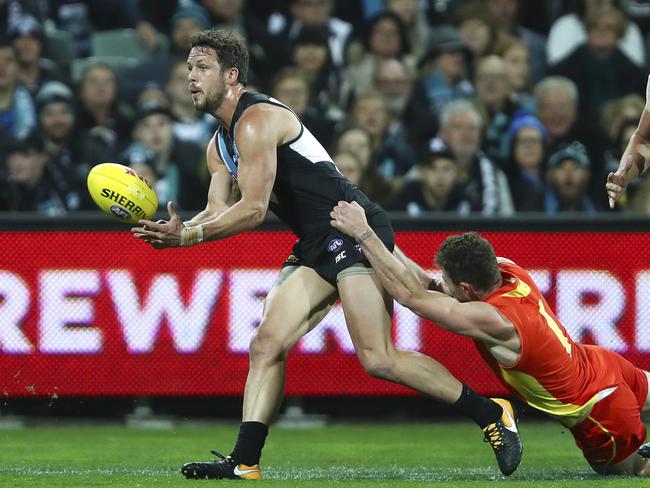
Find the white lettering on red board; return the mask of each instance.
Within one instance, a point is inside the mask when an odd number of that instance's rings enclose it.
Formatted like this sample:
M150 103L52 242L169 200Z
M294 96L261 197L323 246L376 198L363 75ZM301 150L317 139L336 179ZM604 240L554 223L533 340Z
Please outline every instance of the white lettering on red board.
M159 273L137 288L134 272L125 270L75 270L43 269L38 275L34 290L19 273L0 269L0 353L26 355L39 351L46 354L99 354L104 348L104 332L107 327L118 327L128 353L145 354L154 351L163 326L167 327L175 350L182 354L196 353L206 346L205 341L220 295L229 294L227 317L227 346L230 353L247 354L250 339L261 319L265 299L277 276L276 269L201 269L195 271L189 293L182 295L178 277L171 273ZM650 271L642 270L637 273L633 288L628 286L627 293L635 293L636 310L630 311L624 284L619 278L604 270L588 269L563 269L553 273L542 268L530 272L542 293L555 299L555 313L576 342L588 335L604 347L623 352L632 347L642 352L650 352ZM327 350L329 338L342 353L353 354L354 348L346 327L341 305L337 303L320 324L297 344L298 351L308 354L321 354ZM396 303L393 316L393 336L398 349L421 350L424 321ZM96 301L107 294L116 315L110 323L97 323ZM618 330L618 324L625 311L634 315L635 344L627 343ZM22 328L28 319L36 324L37 333L32 341Z

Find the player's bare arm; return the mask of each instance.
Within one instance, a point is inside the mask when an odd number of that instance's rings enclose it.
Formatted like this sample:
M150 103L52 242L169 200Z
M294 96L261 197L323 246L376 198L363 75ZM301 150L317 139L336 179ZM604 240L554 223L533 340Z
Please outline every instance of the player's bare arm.
M506 340L514 331L514 326L491 306L482 302L460 303L454 298L440 292L427 290L412 270L389 251L367 223L364 210L358 203L339 202L331 214L333 226L356 239L361 245L364 253L387 292L397 301L417 314L436 323L440 326L455 333L468 336L492 344Z
M207 153L207 164L211 177L206 208L187 222L183 222L176 213L172 201L168 202L169 221L159 220L153 225L152 221L143 220L139 221L140 226L132 229L133 235L158 248L168 247L163 241L148 234L144 230L155 230L158 225L158 232L182 238L183 227L193 227L214 219L229 207L226 203L232 183L232 178L216 150L214 136L208 144Z
M438 288L441 284L441 280L433 278L429 273L416 263L403 253L399 247L396 245L393 252L396 257L416 275L423 287L440 291Z
M207 146L207 165L211 178L208 194L206 208L191 219L183 223L188 227L198 225L212 220L229 208L227 203L231 190L233 179L217 152L215 137L214 135Z
M606 185L610 208L613 208L616 202L623 196L629 183L637 177L645 172L650 164L650 76L646 89L646 105L641 116L638 127L631 138L621 159L617 171L608 174Z
M235 132L235 140L239 149L238 178L241 199L211 220L192 227L185 227L172 213L174 207L170 205L170 225L174 221L173 228L151 222L143 222L145 226L141 231L157 248L195 245L201 242L222 239L254 228L261 224L265 217L276 173L276 147L285 137L289 125L280 112L256 105L247 110L238 123Z

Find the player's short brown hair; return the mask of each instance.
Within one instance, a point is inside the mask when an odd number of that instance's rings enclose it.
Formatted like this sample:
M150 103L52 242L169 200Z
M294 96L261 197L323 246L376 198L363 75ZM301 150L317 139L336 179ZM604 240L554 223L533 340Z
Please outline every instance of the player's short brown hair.
M486 290L493 286L499 279L500 273L494 250L489 242L474 232L470 232L448 237L442 244L436 256L436 264L445 271L450 280L457 285L463 282L471 284L479 290Z
M215 50L219 64L224 71L233 67L237 68L239 72L238 80L242 85L246 85L248 81L249 54L246 45L245 39L232 32L216 29L210 29L196 33L191 37L190 44L191 48L198 47L207 47Z

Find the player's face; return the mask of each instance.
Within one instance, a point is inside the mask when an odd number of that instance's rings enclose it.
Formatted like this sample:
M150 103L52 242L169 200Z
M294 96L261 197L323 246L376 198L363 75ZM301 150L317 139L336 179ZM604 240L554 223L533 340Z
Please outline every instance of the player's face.
M201 46L192 48L187 60L189 89L194 107L200 111L210 113L215 113L222 105L225 95L227 86L225 80L224 72L218 62L215 50L211 48Z

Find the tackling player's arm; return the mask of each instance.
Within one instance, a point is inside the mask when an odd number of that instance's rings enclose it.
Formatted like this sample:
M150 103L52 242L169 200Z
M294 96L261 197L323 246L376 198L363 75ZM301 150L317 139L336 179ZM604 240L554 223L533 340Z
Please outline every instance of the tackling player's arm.
M406 265L389 251L367 223L364 210L357 202L340 202L331 213L331 224L338 229L355 238L360 244L382 285L391 296L401 304L421 316L452 332L487 342L493 342L512 329L512 325L493 307L483 302L460 303L454 298L440 292L427 290L410 267Z
M442 279L432 277L429 273L403 253L399 247L395 246L393 254L415 274L422 286L430 290L450 294L449 290Z
M647 170L650 165L650 77L649 75L646 91L646 104L641 116L638 126L627 145L626 149L620 161L617 171L608 173L606 187L610 207L613 208L616 202L623 196L629 183Z

